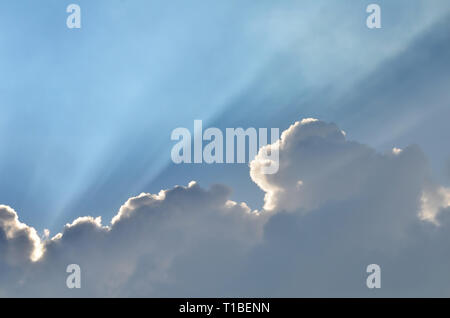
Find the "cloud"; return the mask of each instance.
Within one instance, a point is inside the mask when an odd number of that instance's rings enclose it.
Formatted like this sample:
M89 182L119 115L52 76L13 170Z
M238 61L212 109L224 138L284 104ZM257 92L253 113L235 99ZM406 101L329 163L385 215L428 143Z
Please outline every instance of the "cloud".
M450 188L434 185L428 185L424 190L422 194L421 201L422 206L421 207L420 217L424 220L427 220L434 223L439 224L437 220L438 214L445 209L450 207Z
M336 125L312 120L304 120L296 123L283 133L279 142L268 147L280 147L280 169L278 174L272 176L259 173L259 155L251 165L251 178L266 192L265 207L277 212L265 225L264 242L253 250L246 273L249 283L245 284L245 294L259 296L321 296L357 296L448 296L450 292L447 269L450 265L449 250L449 190L433 183L430 177L426 157L417 146L409 146L400 151L396 148L383 154L378 153L366 145L346 140L345 135ZM365 286L366 266L374 262L382 267L382 289L375 292ZM250 271L258 264L268 264L260 271Z
M39 238L35 230L19 221L17 213L11 208L4 205L0 205L0 292L0 296L8 296L10 289L14 286L22 284L21 278L23 274L30 265L34 261L41 257L43 252L43 247Z
M19 275L17 279L23 282L10 292L16 296L31 295L47 296L56 295L65 295L114 296L126 294L128 281L133 280L137 284L145 284L145 293L151 292L156 284L163 282L170 283L171 279L167 273L174 259L189 253L200 244L213 244L217 242L236 255L247 250L261 240L264 218L243 203L237 203L229 200L230 190L224 186L216 185L207 190L202 189L197 183L192 182L186 187L178 186L155 195L145 193L129 199L120 209L109 225L102 225L101 218L81 217L66 225L63 231L42 243L46 253L35 263L30 265L31 256L41 244L39 239L35 234L35 230L18 223L16 213L8 208L1 210L1 229L7 233L15 233L6 244L2 241L0 245L1 250L7 249L20 254L21 258L15 257L16 263L22 261L28 264L26 275ZM80 265L83 275L83 288L79 291L70 291L65 287L66 266L73 263ZM146 271L142 277L137 277L136 271L142 263L146 265ZM137 286L130 286L131 290Z
M377 187L382 181L385 185L393 183L395 175L403 182L411 178L418 179L411 184L418 184L419 189L425 176L425 158L417 147L410 147L401 152L395 149L392 153L380 154L365 145L346 140L345 133L335 125L311 119L305 119L296 123L283 132L279 142L265 147L278 147L280 152L280 172L274 175L266 175L262 173L260 161L265 160L261 151L251 164L250 174L254 182L266 193L265 200L265 209L279 211L300 211L307 212L322 206L328 202L337 200L341 201L364 195L366 190L378 191ZM408 171L416 169L414 174L407 176ZM400 189L393 190L395 194L406 186L402 184Z
M263 210L254 211L245 204L230 201L231 190L220 184L205 190L194 182L155 194L144 194L128 199L109 224L103 226L101 218L82 217L65 226L62 232L50 238L48 232L40 239L33 228L19 222L16 211L0 205L0 278L3 288L0 292L3 296L178 296L370 296L449 295L450 281L442 278L450 264L449 251L449 190L433 183L430 177L426 157L416 145L380 153L365 145L346 139L345 133L334 124L306 118L288 128L278 141L266 148L278 147L280 155L280 169L276 175L264 175L261 170L266 163L261 151L250 164L250 177L266 193ZM377 263L382 267L382 289L375 292L365 288L365 265ZM82 271L82 289L70 291L65 284L67 264L79 264Z
M31 261L35 261L42 256L43 250L42 244L35 230L19 221L17 213L11 208L4 205L0 205L0 241L2 242L0 245L2 257L0 261L10 265L15 265L25 263Z

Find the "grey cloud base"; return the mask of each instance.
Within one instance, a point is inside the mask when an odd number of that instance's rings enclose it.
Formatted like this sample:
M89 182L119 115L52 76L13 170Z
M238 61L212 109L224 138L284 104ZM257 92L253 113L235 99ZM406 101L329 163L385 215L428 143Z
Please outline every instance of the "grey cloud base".
M220 184L205 190L193 181L186 187L177 187L156 194L142 194L127 201L109 225L103 226L100 218L82 217L67 225L61 233L51 238L39 238L34 229L20 222L16 212L10 207L0 205L0 296L36 296L157 297L284 296L289 297L358 296L450 296L450 223L449 218L450 190L432 183L425 155L416 145L379 154L368 146L346 140L345 135L336 125L306 118L284 131L279 141L265 147L277 147L280 152L280 171L274 175L261 174L264 159L259 154L250 165L250 177L266 193L264 209L253 212L246 204L230 201L231 190ZM382 271L382 288L375 291L366 288L366 266L373 263L380 264ZM79 264L82 272L82 289L67 289L65 268L72 263Z

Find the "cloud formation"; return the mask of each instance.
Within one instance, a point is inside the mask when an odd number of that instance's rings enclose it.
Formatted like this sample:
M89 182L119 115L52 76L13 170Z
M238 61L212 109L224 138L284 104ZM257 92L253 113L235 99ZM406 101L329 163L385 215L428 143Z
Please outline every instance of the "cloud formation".
M346 139L346 134L334 124L305 118L284 131L279 141L265 148L278 148L280 156L280 169L276 175L264 175L261 170L266 163L262 150L250 164L250 177L266 193L263 210L254 211L245 204L230 201L231 190L220 184L205 190L194 182L155 194L144 194L128 199L109 224L103 225L101 218L83 217L77 219L52 238L39 238L34 229L20 222L16 212L8 206L0 206L0 296L211 296L402 296L421 295L446 296L450 291L450 279L441 278L450 264L448 218L450 191L431 180L425 156L417 146L391 150L381 154L368 146ZM382 288L376 291L368 290L365 285L366 266L373 262L382 267ZM67 264L79 264L82 271L82 288L70 290L65 285Z

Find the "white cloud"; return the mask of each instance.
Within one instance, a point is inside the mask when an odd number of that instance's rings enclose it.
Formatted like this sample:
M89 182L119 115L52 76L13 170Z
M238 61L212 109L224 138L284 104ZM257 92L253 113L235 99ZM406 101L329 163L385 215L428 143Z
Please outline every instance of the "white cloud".
M449 295L450 282L438 278L450 264L447 248L449 242L447 214L441 212L449 207L450 190L431 184L425 157L418 147L406 147L402 151L379 154L368 146L346 140L345 134L334 124L308 119L297 122L284 132L279 141L266 147L277 147L280 152L280 170L275 176L262 174L260 155L250 165L250 176L255 183L266 192L264 210L253 211L246 204L230 201L230 189L219 184L206 190L194 182L155 194L141 194L128 200L108 225L103 225L101 218L81 217L64 227L62 232L49 239L48 232L41 241L34 229L19 222L16 211L0 205L0 269L1 295L16 296L281 296L364 296L364 269L367 264L376 263L386 270L383 295ZM70 290L65 287L66 266L73 263L80 264L82 272L82 289ZM411 276L415 269L427 271L427 275L410 282L404 268Z
M39 237L34 229L20 222L17 213L12 208L4 205L0 205L0 238L3 243L0 246L3 250L1 254L3 256L0 260L8 264L13 265L29 261L35 261L43 255L43 247Z
M265 217L250 209L245 203L237 203L229 200L230 190L218 184L207 190L202 189L197 183L191 182L188 187L178 186L170 190L161 191L158 195L144 194L131 198L124 204L108 226L102 225L101 218L81 217L64 227L63 231L49 240L44 241L45 253L36 264L28 265L28 273L24 275L18 274L17 279L23 283L10 291L19 295L32 295L37 292L41 295L70 295L70 291L64 284L65 268L68 264L75 263L81 266L85 283L80 295L102 295L111 296L125 294L127 282L135 279L134 275L143 261L147 266L144 279L136 279L136 284L145 284L147 293L153 290L153 285L162 282L170 283L171 279L168 275L172 262L178 257L188 254L200 244L220 244L236 254L244 252L261 240ZM6 232L10 242L0 242L0 248L11 250L9 260L13 252L20 253L21 258L15 257L16 263L22 262L26 263L42 245L34 230L18 222L14 211L5 207L0 212L1 219L0 228ZM26 235L26 240L16 238Z
M421 198L421 206L420 217L425 220L438 224L437 218L439 213L446 208L450 207L450 188L446 188L441 186L430 185L424 189Z
M312 119L305 119L296 123L283 132L279 142L265 147L269 148L276 147L280 150L280 172L274 175L267 175L262 172L260 161L265 160L261 150L251 165L250 175L252 179L262 190L266 192L264 208L269 211L280 210L291 211L302 209L306 211L316 208L328 200L343 200L356 193L369 179L374 167L383 158L373 150L363 145L346 141L344 133L337 126ZM385 159L387 165L390 158Z

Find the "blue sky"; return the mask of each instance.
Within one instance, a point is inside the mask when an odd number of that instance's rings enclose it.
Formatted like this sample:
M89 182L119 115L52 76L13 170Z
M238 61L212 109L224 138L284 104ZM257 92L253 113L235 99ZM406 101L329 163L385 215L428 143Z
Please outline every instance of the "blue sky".
M196 179L203 185L223 183L233 188L233 198L260 207L263 193L251 180L240 180L237 175L248 174L248 166L173 166L170 161L170 131L181 126L191 128L194 118L216 127L288 127L291 123L304 117L314 117L338 123L349 135L382 151L417 142L430 156L434 175L446 185L449 181L444 172L450 153L435 141L450 135L444 115L449 113L448 74L441 69L448 66L448 44L432 40L448 34L448 24L441 24L450 14L449 1L378 1L382 8L382 30L369 30L365 25L367 1L225 1L77 1L82 10L82 30L68 30L65 25L67 1L48 1L44 3L33 1L1 2L0 7L0 79L1 95L0 140L3 146L0 155L0 202L20 210L21 220L41 230L48 228L55 232L75 217L90 214L111 218L128 198L141 192L154 192Z
M233 296L450 296L449 266L450 158L450 89L450 2L446 0L380 0L382 29L366 28L366 5L376 1L238 0L208 1L73 0L81 7L82 29L66 28L68 0L20 1L0 2L0 233L0 296ZM201 119L205 127L232 128L279 128L284 137L267 148L280 150L280 171L273 176L261 173L263 158L257 156L251 164L175 165L171 160L171 132L180 126L193 130L194 120ZM383 289L375 294L365 286L366 265L378 263L384 272ZM83 268L83 290L68 290L65 267L73 262Z

